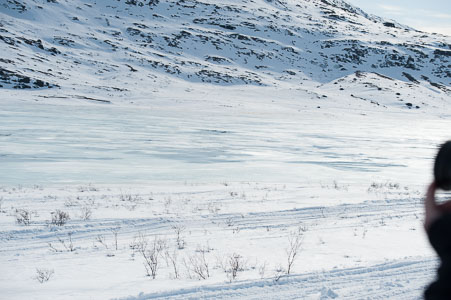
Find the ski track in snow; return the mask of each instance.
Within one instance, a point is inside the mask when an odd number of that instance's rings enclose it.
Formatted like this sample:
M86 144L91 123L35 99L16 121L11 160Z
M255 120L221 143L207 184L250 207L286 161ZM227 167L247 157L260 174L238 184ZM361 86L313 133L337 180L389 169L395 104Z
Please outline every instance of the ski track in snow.
M370 219L367 225L372 225L384 216L391 218L408 218L418 213L420 205L420 199L409 198L395 201L368 201L356 204L345 204L326 207L322 206L285 210L280 211L239 213L215 214L211 216L198 216L194 215L180 216L166 216L150 218L142 218L120 219L114 218L90 220L86 221L74 220L56 232L49 231L47 222L36 222L31 226L18 230L13 230L0 232L0 240L7 241L2 244L1 251L11 251L36 250L36 248L47 248L47 242L54 240L56 234L64 235L69 232L74 233L74 238L80 240L94 238L98 235L109 231L114 227L121 227L121 234L132 235L145 231L154 234L159 234L171 231L174 224L183 224L193 230L199 230L229 222L241 230L272 229L294 227L301 223L312 223L316 221L321 221L320 228L325 229L332 229L336 227L336 220L344 220L342 228L355 226L363 218ZM26 244L27 248L15 248L26 243L25 242L31 242Z
M424 283L431 279L430 274L436 266L435 260L421 260L395 261L373 266L334 270L324 273L311 273L291 276L287 278L281 278L277 283L272 280L234 283L224 285L204 286L192 289L186 289L150 294L143 294L133 297L120 298L120 300L176 299L261 299L263 294L265 299L379 299L422 299L422 293L424 289Z

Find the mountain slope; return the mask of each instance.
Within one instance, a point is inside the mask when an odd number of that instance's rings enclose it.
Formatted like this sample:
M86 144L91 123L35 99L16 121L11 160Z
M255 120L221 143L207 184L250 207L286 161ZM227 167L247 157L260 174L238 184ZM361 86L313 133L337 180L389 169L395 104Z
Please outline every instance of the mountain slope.
M267 86L298 85L311 81L323 84L354 74L357 70L362 74L374 72L416 86L422 86L440 93L450 93L451 77L450 65L451 37L428 34L366 14L359 9L339 0L286 1L227 1L220 3L213 1L162 1L154 0L82 1L8 0L1 5L0 38L0 50L3 54L0 63L0 83L3 88L44 88L55 87L92 93L92 89L106 91L112 95L133 94L144 87L156 87L165 82L206 83L217 85L234 85L247 84Z

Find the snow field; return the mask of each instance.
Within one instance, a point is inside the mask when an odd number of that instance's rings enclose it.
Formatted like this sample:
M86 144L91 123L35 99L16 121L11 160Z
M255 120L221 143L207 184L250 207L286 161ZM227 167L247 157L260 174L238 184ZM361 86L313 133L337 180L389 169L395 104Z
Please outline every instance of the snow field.
M422 230L422 195L437 144L447 139L449 124L443 113L433 109L431 115L412 110L389 111L370 103L348 111L338 108L333 95L322 100L322 106L332 106L326 112L309 103L308 92L299 92L302 102L290 101L282 97L292 91L271 91L281 93L280 99L269 93L242 103L232 98L228 102L219 90L210 94L215 101L207 102L205 95L185 99L181 96L157 100L150 106L90 104L76 99L72 102L50 99L34 102L26 101L23 97L40 98L35 94L18 93L18 100L4 100L1 122L2 179L0 225L1 292L8 299L89 299L177 297L182 298L277 298L283 292L286 298L324 299L338 297L343 299L420 297L423 288L434 276L435 259ZM140 240L151 251L154 240L161 246L156 277L146 276L145 259L139 247ZM297 236L301 241L290 275L286 275L289 240ZM63 227L50 224L56 209L68 213L70 218ZM234 279L226 260L237 256L241 266ZM37 269L54 271L49 280L41 283L36 279ZM24 212L30 212L30 225L18 224L17 216ZM208 276L205 270L199 275L193 269L200 261L208 266ZM171 260L176 253L177 279ZM241 90L229 89L230 95L240 94ZM115 229L117 233L118 250L115 245ZM177 244L177 227L181 232Z
M9 299L43 299L51 295L62 299L77 298L81 299L123 297L140 293L155 293L138 299L150 299L160 295L197 298L205 293L205 297L240 297L235 288L249 298L261 284L273 293L283 288L276 285L287 286L287 297L314 296L324 287L331 288L334 293L350 295L358 288L349 279L352 272L366 280L378 273L392 275L384 280L380 277L376 283L392 286L382 290L375 286L375 292L387 295L397 295L400 286L410 288L415 284L424 285L432 276L434 262L429 259L428 272L417 278L419 265L425 266L424 255L432 256L421 228L421 191L387 182L358 187L332 182L318 185L251 183L187 184L116 187L98 185L46 188L40 186L7 188L2 188L1 238L3 294ZM150 242L156 237L164 242L169 255L176 253L179 278L175 278L174 270L162 252L155 280L147 276L139 251L131 249L142 235ZM301 233L302 242L292 270L295 276L285 275L279 280L277 269L286 269L286 250L289 245L288 237ZM204 251L210 275L204 280L193 272L190 260ZM240 254L242 266L233 280L221 264L232 254ZM72 217L63 227L50 224L51 212L57 209L67 212ZM43 285L34 279L36 268L52 269L56 273ZM31 223L27 226L16 224L16 210L25 209L31 211ZM367 199L357 203L345 203L346 199L364 193ZM176 227L181 228L182 247L177 246ZM86 206L93 212L88 220L83 219ZM400 269L407 269L407 276L393 275ZM115 246L114 229L118 230L118 250ZM70 233L74 251L68 250ZM318 199L329 199L328 203L318 204ZM418 285L409 295L421 292ZM392 282L395 276L399 284Z

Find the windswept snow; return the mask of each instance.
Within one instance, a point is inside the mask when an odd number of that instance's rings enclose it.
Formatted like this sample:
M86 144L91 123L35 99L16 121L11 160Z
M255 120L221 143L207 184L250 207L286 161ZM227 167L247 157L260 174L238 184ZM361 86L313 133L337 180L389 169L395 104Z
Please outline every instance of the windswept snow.
M399 182L424 183L429 177L428 170L437 145L448 137L449 122L445 113L442 119L424 114L428 109L410 111L406 108L394 112L365 100L350 98L343 99L337 104L338 96L317 99L304 91L284 90L265 96L257 93L244 103L243 96L234 97L233 93L222 96L216 94L198 99L173 99L155 100L151 107L116 106L100 104L29 103L16 100L4 100L0 115L2 166L1 183L12 184L87 183L92 182L102 183L143 182L150 180L190 181L194 179L202 181L242 181L303 182L340 179L349 182L363 180L370 182L376 178L387 178ZM437 106L447 105L436 98ZM348 106L345 102L358 102ZM359 95L366 97L363 90Z

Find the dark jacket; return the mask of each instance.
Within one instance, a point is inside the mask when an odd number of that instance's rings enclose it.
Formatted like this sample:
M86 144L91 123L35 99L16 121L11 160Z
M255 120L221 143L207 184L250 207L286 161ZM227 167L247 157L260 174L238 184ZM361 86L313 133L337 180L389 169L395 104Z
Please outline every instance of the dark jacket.
M424 295L426 300L434 300L438 299L449 300L451 299L451 213L444 216L433 222L427 232L431 244L441 260L441 264L438 270L436 281L431 284L426 290Z

